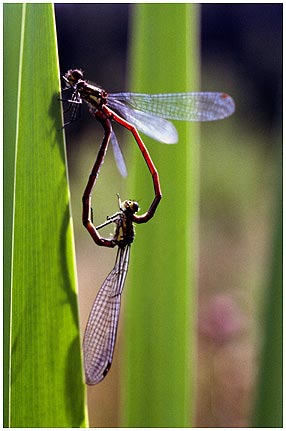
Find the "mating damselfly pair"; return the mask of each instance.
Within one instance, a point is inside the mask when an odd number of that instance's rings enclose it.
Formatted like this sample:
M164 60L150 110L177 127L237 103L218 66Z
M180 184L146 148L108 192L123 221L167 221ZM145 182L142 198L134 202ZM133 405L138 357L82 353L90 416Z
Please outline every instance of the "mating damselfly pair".
M233 99L225 93L213 92L180 93L158 94L120 93L109 93L83 79L83 72L79 69L71 69L63 77L66 84L65 90L72 90L71 98L62 101L69 103L65 112L71 116L64 126L76 121L80 116L82 101L86 102L92 116L100 122L104 130L104 137L84 191L82 199L83 205L82 222L97 245L118 249L114 266L102 285L94 301L89 317L84 336L83 346L86 383L92 385L100 382L109 371L112 361L116 338L120 310L121 296L125 281L130 257L130 246L134 238L134 223L147 223L154 215L162 196L158 172L146 147L137 130L139 130L157 141L169 144L175 144L178 140L178 136L175 126L167 120L198 121L212 121L226 118L234 112L235 106ZM139 210L138 203L131 200L119 201L119 211L106 219L107 221L96 227L93 223L91 200L93 190L110 141L111 141L118 169L123 176L127 176L127 169L115 134L112 127L112 120L131 132L143 156L152 177L155 196L147 212L141 215L136 214ZM112 238L102 238L98 230L110 223L115 223L115 231Z

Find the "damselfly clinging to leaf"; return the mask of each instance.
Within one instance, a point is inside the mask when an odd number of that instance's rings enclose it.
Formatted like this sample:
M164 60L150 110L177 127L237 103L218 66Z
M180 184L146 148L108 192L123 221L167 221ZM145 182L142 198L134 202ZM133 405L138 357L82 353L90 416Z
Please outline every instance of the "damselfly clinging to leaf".
M175 126L167 120L197 121L211 121L226 118L234 112L235 106L233 99L225 93L215 92L194 92L161 94L117 93L109 93L97 86L91 84L84 80L82 69L71 69L63 77L66 84L66 89L70 88L73 92L70 99L66 100L69 104L66 112L70 111L70 119L65 125L69 124L79 118L82 99L86 102L92 115L97 119L105 117L116 122L132 132L134 137L142 152L145 148L139 140L136 128L157 141L168 144L172 144L178 142L178 135ZM115 133L111 129L111 140L117 165L122 175L126 177L127 173L125 164ZM149 162L145 159L149 167Z

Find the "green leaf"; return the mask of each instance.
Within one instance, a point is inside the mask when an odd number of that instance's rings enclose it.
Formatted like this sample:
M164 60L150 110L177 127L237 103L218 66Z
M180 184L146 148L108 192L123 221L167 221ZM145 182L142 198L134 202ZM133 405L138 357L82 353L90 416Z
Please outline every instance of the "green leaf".
M281 167L282 153L278 154L277 170L278 174L277 183L277 204L273 240L273 252L268 288L266 292L263 328L264 340L261 358L261 365L257 388L257 397L253 417L253 427L283 428L283 340L282 342L283 334L283 273L283 225L282 183L282 165Z
M10 341L10 310L11 280L12 240L13 202L14 178L15 146L17 107L16 103L18 92L18 76L20 52L20 42L21 26L22 8L22 4L16 4L11 7L4 5L3 13L4 31L4 62L3 60L5 82L4 89L4 137L3 156L4 160L3 169L4 186L3 191L4 211L3 234L3 246L4 251L3 266L3 309L4 329L3 360L4 364L3 381L4 394L3 423L4 427L9 427L9 363Z
M126 346L124 354L123 403L123 426L134 427L190 427L194 420L196 346L195 337L196 303L197 236L198 228L198 172L199 160L198 147L199 125L176 122L180 142L176 145L162 145L142 135L159 173L163 196L154 218L145 225L137 226L135 239L131 253L130 271L125 291L128 298L125 313L125 328ZM198 90L198 6L187 4L137 4L134 8L130 70L132 91L151 93L193 91ZM136 145L132 140L130 144L132 160L127 164L133 168L130 177L133 188L128 197L139 201L142 212L147 210L153 198L152 178Z
M11 302L11 321L8 327L11 332L9 394L9 427L78 427L86 425L85 406L85 388L83 383L78 318L74 249L63 133L58 131L62 123L61 110L59 100L59 75L53 6L49 4L26 4L22 5L6 4L5 9L5 52L9 53L11 40L15 42L13 81L9 75L12 65L5 70L5 88L11 85L14 89L9 91L10 104L8 108L13 115L6 115L4 126L13 136L5 137L4 148L10 145L14 146L15 163L9 163L10 172L6 171L9 187L9 206L13 208L12 233L8 237L12 251ZM11 183L14 190L13 205L11 205Z

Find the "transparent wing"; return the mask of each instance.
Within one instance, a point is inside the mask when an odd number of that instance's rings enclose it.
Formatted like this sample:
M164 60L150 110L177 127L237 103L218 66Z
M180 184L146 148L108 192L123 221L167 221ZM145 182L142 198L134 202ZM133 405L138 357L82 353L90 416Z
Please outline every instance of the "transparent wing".
M112 129L111 136L111 141L114 155L118 169L120 173L123 177L126 177L127 175L127 170L124 158L121 150L116 136L113 130Z
M137 129L144 133L148 136L160 142L170 144L175 144L178 140L178 136L177 131L173 124L157 115L135 109L128 106L121 102L115 101L111 101L110 104L108 98L108 105L115 110L120 114L128 121L134 125Z
M115 264L113 269L107 277L100 289L93 304L89 317L84 336L83 344L84 364L86 380L86 384L93 385L99 383L107 374L111 366L115 344L120 310L121 296L125 281L128 267L130 252L130 245L123 248L118 248Z
M81 114L81 110L82 100L78 92L74 91L70 99L62 99L62 102L66 102L68 103L68 107L64 110L64 114L70 113L69 114L69 120L64 125L64 127L79 119Z
M211 121L225 118L231 115L235 109L235 105L233 99L228 95L224 93L214 92L195 92L191 93L148 94L130 93L116 93L108 95L108 104L115 109L117 109L117 103L120 102L129 106L134 109L142 111L162 117L166 119L174 120L193 121Z

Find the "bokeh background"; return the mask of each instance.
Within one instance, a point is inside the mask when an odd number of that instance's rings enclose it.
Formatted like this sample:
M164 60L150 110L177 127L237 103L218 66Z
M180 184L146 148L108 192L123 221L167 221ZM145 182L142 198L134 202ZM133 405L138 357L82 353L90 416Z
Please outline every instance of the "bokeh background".
M200 147L200 225L198 343L198 366L196 427L249 427L256 394L260 354L263 340L261 319L264 307L265 290L268 285L278 196L277 188L281 180L282 114L282 4L201 4L201 91L223 91L232 95L236 103L236 113L229 122L202 124ZM108 91L137 91L129 86L128 41L133 4L56 4L55 8L61 73L76 66L85 70L85 77L101 85ZM82 119L66 129L67 146L78 272L81 327L83 331L92 302L101 283L114 264L114 254L94 246L81 224L81 195L100 143L102 132L100 127L83 108ZM109 377L97 387L88 388L90 427L120 427L120 397L118 361L114 361ZM116 199L105 201L104 179L99 178L96 207L99 221L116 211ZM123 197L127 182L116 172L113 156L110 151L104 166L110 182L115 184L114 193L119 192ZM120 355L120 341L124 335L121 326L115 355ZM124 141L119 133L118 137L124 153Z

